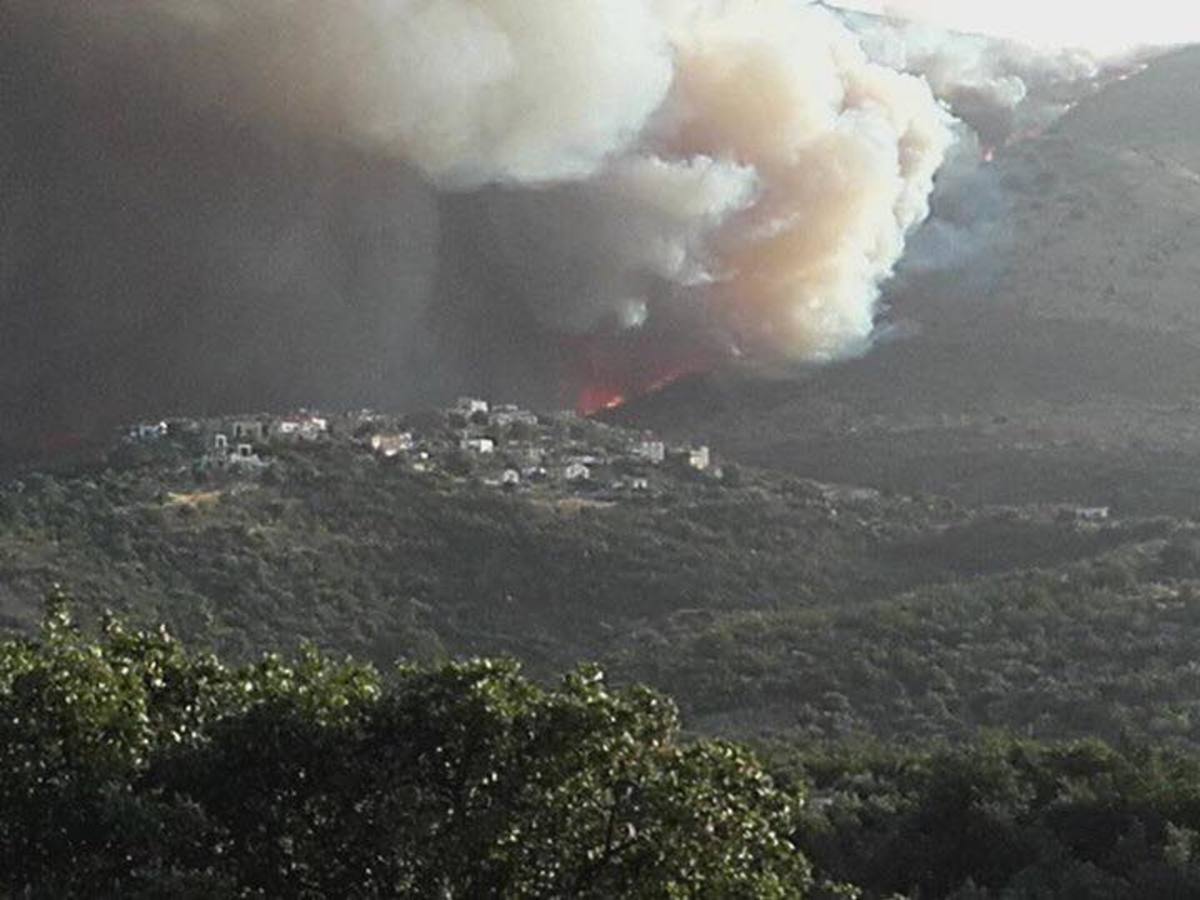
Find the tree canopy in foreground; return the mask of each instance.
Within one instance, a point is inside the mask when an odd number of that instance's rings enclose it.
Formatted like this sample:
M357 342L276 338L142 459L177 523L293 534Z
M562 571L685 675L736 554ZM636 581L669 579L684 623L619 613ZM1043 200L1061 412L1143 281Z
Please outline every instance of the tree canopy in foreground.
M53 597L40 638L0 642L0 886L7 894L67 895L538 897L798 897L809 893L809 866L791 842L800 809L799 797L779 791L749 752L728 743L681 741L674 704L645 688L610 690L599 670L581 667L549 690L530 682L510 661L476 661L431 668L401 668L393 675L307 651L294 664L271 655L252 665L230 668L211 656L190 653L166 632L131 631L109 620L97 638L72 625L64 597Z

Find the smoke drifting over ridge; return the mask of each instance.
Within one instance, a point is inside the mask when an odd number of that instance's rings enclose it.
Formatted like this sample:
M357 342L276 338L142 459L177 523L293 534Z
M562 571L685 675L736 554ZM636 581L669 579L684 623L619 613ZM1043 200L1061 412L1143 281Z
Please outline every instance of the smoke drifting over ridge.
M1007 38L958 33L930 24L842 10L839 14L860 39L869 58L882 65L922 77L982 146L985 152L992 151L1015 139L1039 133L1067 112L1073 105L1111 79L1131 73L1158 51L1141 48L1110 50L1102 55L1082 47L1038 48Z
M819 362L863 349L873 331L879 287L903 256L906 236L927 217L935 177L953 140L954 122L924 80L872 59L852 30L826 9L782 0L302 0L0 0L6 27L0 40L0 345L0 421L73 429L144 411L296 403L412 402L466 389L591 407L740 353Z

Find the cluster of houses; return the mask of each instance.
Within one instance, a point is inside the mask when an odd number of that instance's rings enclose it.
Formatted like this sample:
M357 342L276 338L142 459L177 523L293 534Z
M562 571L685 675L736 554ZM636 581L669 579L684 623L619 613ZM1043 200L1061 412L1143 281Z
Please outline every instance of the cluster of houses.
M154 443L167 438L181 438L200 450L195 466L201 470L257 470L269 466L269 456L264 452L272 443L315 441L329 436L331 431L329 418L310 413L301 412L290 416L249 416L202 420L198 419L179 419L134 424L128 429L126 439L138 443Z
M609 493L652 491L658 481L681 468L719 478L708 447L671 447L654 436L612 428L565 411L545 417L513 405L492 405L483 399L465 397L443 412L438 427L419 433L414 429L382 430L370 434L369 445L381 457L403 463L418 472L441 470L461 475L465 470L488 486L533 490L546 486Z
M376 455L383 462L404 466L413 472L475 478L487 485L510 490L560 490L617 495L648 492L683 474L720 479L707 446L673 446L650 434L614 428L567 411L543 417L514 405L492 405L483 399L464 397L451 407L432 414L410 417L363 411L331 417L308 412L287 416L253 416L143 423L130 427L127 439L144 444L185 434L200 453L195 463L201 470L250 471L268 467L274 448L281 444L323 441L348 441Z

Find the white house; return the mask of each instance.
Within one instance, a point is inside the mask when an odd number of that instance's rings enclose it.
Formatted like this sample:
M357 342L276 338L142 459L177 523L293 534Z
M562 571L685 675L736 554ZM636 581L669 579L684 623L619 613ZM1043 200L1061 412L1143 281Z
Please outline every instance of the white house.
M255 419L244 419L231 422L230 431L233 438L240 441L262 441L266 439L269 429L267 424L261 420Z
M201 465L205 468L215 467L224 468L229 462L229 440L227 435L223 433L217 433L212 436L211 447L201 456Z
M633 452L635 456L653 464L660 464L665 461L666 453L666 448L664 442L656 440L643 440L633 447Z
M495 443L491 438L473 437L464 437L460 443L460 448L465 451L481 454L493 454L495 450Z
M501 484L505 486L516 486L520 484L521 478L520 473L515 469L509 468L504 471L501 480Z
M414 439L411 431L394 434L377 434L372 437L370 443L373 450L387 458L392 458L403 452L411 451L414 446Z
M539 422L538 417L534 413L509 404L494 407L489 422L496 427L505 427L515 424L523 424L531 427L537 426Z
M328 432L329 424L327 418L311 415L301 415L286 418L279 421L275 427L275 433L281 437L305 440L315 440Z
M456 411L468 417L477 413L487 414L489 411L489 404L485 400L467 397L460 397L457 401L455 408Z
M1111 512L1110 507L1086 507L1076 509L1075 513L1077 521L1088 522L1099 522L1106 521L1110 518Z
M588 466L580 462L572 462L565 467L564 472L564 479L568 482L575 483L589 480L591 477L591 471Z
M213 435L212 448L202 457L202 464L206 467L225 468L229 467L260 468L267 465L267 461L263 460L256 452L252 444L243 442L237 444L231 447L228 436L222 433Z
M239 443L233 453L228 456L227 461L229 465L253 468L264 466L265 462L258 455L251 444L245 443Z
M162 421L155 423L139 423L131 427L129 431L129 436L131 439L143 441L157 440L167 436L169 432L168 422Z
M703 471L708 469L711 463L710 449L706 446L699 447L687 450L687 464L692 468L699 471Z

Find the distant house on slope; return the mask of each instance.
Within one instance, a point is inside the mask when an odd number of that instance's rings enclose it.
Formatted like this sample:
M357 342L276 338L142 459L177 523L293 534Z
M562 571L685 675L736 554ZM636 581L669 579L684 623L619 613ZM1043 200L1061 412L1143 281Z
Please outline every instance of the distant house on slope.
M460 449L465 451L472 452L483 455L492 454L495 450L495 443L491 438L473 437L464 437L460 443Z
M274 427L275 435L287 439L313 441L328 433L329 429L328 419L314 415L304 414L302 415L292 416L279 420Z
M394 434L377 434L372 437L370 443L373 450L386 458L392 458L403 452L411 451L414 447L414 439L411 431Z
M257 468L267 465L264 461L255 451L252 445L247 443L239 443L232 454L227 457L227 464L234 467Z
M141 441L151 441L160 439L166 437L169 433L169 427L168 423L164 421L153 423L139 423L130 427L128 434L131 439Z
M1084 522L1094 523L1106 521L1110 519L1111 513L1110 507L1083 507L1075 509L1075 517L1077 521Z
M457 400L455 411L467 417L469 417L477 413L481 413L486 415L489 411L489 403L485 400L468 397L461 397Z
M581 462L573 462L564 467L564 479L570 483L577 483L590 480L591 476L591 470L587 465Z
M517 424L533 427L538 425L539 421L537 415L530 411L524 410L515 405L507 404L494 407L489 420L490 424L497 427L506 427Z
M213 435L211 447L200 460L201 464L204 469L214 468L218 469L237 468L255 469L265 467L268 463L261 458L250 443L241 442L231 446L228 435L221 433Z
M655 440L642 440L633 447L633 455L652 464L659 464L663 463L666 457L666 448L663 441Z
M708 469L711 464L711 457L709 448L706 446L701 446L697 448L692 448L687 451L686 461L689 467L698 471L704 471Z
M238 441L261 442L266 440L270 430L269 423L261 419L248 419L235 420L230 423L228 429L233 440Z

